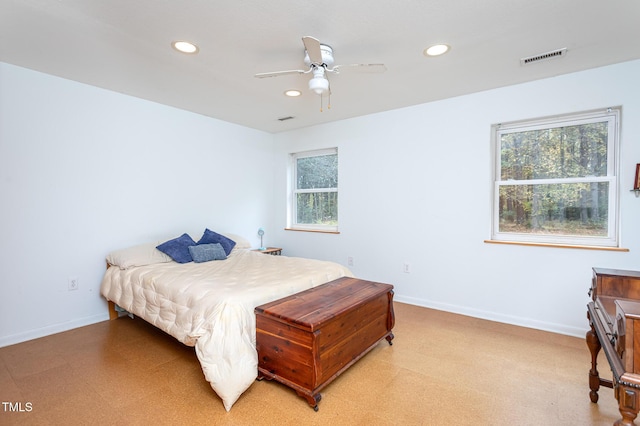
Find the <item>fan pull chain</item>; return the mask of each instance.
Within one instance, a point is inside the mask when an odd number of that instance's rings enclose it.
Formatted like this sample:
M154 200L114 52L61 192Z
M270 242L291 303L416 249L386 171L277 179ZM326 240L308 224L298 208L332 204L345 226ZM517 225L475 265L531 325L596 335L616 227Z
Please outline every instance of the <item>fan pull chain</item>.
M327 109L330 109L331 107L331 93L329 90L328 97L328 102ZM320 112L323 112L323 97L324 96L320 95Z

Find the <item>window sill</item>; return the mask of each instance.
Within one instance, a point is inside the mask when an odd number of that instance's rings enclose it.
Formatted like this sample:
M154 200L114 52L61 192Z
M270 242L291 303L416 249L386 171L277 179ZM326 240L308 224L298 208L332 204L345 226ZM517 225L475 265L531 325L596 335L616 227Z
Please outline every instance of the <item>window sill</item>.
M516 245L533 246L543 247L564 248L574 249L597 250L610 251L627 252L631 251L627 248L614 247L596 246L578 245L562 244L544 243L522 242L510 241L488 240L484 240L485 243L498 244Z
M318 230L308 229L286 228L285 228L283 229L287 231L307 232L317 233L334 234L340 234L340 232L338 231Z

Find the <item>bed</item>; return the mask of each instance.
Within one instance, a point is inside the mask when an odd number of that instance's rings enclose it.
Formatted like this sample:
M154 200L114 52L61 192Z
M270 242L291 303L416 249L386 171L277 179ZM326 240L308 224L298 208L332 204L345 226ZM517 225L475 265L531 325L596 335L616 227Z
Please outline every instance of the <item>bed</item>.
M170 242L154 242L112 252L107 257L107 269L101 284L101 293L110 303L131 314L138 316L176 338L185 345L194 346L205 377L228 411L241 395L257 377L256 330L254 308L259 305L308 289L344 276L353 276L350 270L338 263L301 258L268 255L252 250L246 240L236 235L215 233L207 229L197 244L189 237L181 250L193 253L204 246L217 248L219 259L198 260L196 254L192 256L196 261L184 261L173 257L170 251L163 252L155 248ZM207 233L225 238L227 244L206 243ZM187 234L170 241L178 240Z

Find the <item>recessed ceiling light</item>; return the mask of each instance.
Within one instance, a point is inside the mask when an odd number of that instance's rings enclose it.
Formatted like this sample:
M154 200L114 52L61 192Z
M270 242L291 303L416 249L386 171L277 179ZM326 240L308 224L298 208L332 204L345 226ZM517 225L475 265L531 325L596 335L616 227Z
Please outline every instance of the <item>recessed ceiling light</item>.
M293 90L288 90L284 92L285 95L289 97L296 97L301 95L301 91L300 90L292 89Z
M194 54L198 53L199 49L195 44L185 41L175 41L173 42L172 43L172 47L178 51L184 53L190 54Z
M447 52L450 48L448 45L444 44L436 44L424 50L424 52L423 52L425 56L438 56L443 54Z

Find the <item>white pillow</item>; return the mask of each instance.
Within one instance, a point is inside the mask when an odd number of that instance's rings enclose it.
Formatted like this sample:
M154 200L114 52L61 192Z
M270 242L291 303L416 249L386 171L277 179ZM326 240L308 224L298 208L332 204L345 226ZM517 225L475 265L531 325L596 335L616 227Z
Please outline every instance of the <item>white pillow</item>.
M109 253L106 259L109 264L117 266L121 269L127 269L131 267L167 262L172 261L172 258L155 248L163 241L158 241L153 243L147 243L119 250L113 251Z
M251 245L249 241L243 237L240 236L235 234L227 233L221 233L223 232L219 233L234 241L236 244L233 249L247 249L251 248Z

